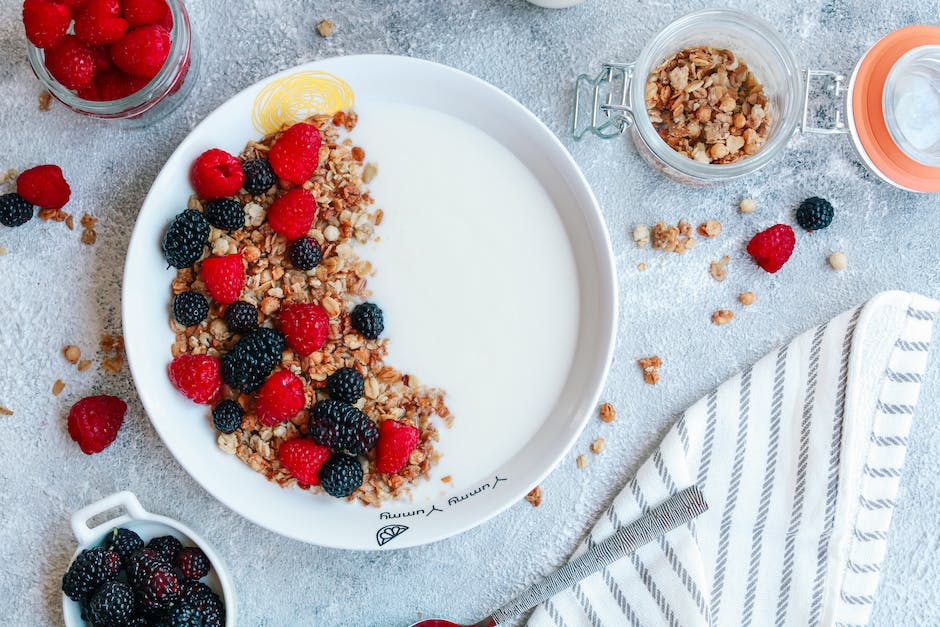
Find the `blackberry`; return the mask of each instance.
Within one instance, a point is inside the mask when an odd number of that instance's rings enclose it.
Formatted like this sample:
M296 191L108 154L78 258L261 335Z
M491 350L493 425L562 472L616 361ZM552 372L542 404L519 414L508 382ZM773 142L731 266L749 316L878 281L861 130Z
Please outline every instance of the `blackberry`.
M229 198L221 198L209 202L206 206L205 211L205 215L209 223L216 228L227 231L234 231L244 228L245 224L245 213L242 204L236 200Z
M62 590L72 600L80 602L87 600L95 589L102 584L117 578L120 570L120 557L117 553L101 548L93 548L81 552L71 565L63 577Z
M357 305L353 310L351 316L351 321L352 325L360 334L369 339L377 339L384 329L384 319L382 311L376 304L367 302Z
M243 164L243 168L245 175L245 179L243 187L247 192L253 195L258 195L267 191L277 183L278 179L272 167L267 159L259 158L247 160Z
M149 624L146 618L142 616L135 616L130 618L127 622L123 623L123 627L149 627Z
M347 497L357 490L362 484L363 478L362 466L356 457L340 453L334 455L324 464L319 473L321 485L328 494L337 498Z
M122 564L126 564L126 560L136 551L144 547L144 543L138 534L131 530L124 528L114 528L106 537L103 543L103 547L108 550L113 551L121 557Z
M196 547L186 547L177 554L175 561L177 567L185 579L197 580L207 575L211 567L211 564L208 558L200 548Z
M796 219L799 225L807 231L811 231L823 229L829 226L833 220L834 210L832 206L827 200L817 197L811 197L802 202L796 212Z
M134 594L132 588L125 583L117 581L110 581L99 587L92 596L88 606L88 618L97 627L123 627L131 617L134 611Z
M175 296L172 307L174 317L179 324L187 327L200 324L207 317L209 310L209 305L207 299L200 293L193 291L185 291Z
M197 610L202 618L205 627L222 627L225 621L225 609L222 600L204 583L197 581L189 580L181 583L180 590L180 599L186 602Z
M157 627L204 627L204 622L197 609L185 602L178 602L173 604L160 620L156 623Z
M9 227L17 227L29 221L33 216L34 207L20 195L15 193L9 193L0 196L0 224Z
M212 415L213 423L216 429L222 433L227 434L232 433L241 427L244 412L240 404L233 400L224 400L217 405L213 410Z
M258 328L240 339L223 358L221 367L223 379L227 385L248 394L257 390L281 361L281 355L287 346L284 336L276 330L265 328Z
M223 317L230 331L233 333L243 334L252 331L258 327L258 311L255 305L244 301L238 301L226 307Z
M164 561L151 550L143 549L133 554L130 559L131 565L128 569L128 577L134 589L137 608L144 614L148 616L158 616L164 612L178 599L180 579L171 565Z
M315 268L322 260L322 250L317 241L311 238L300 238L291 243L288 250L288 253L291 264L297 269L306 271Z
M362 396L364 389L364 381L363 377L355 368L349 367L345 367L337 370L327 379L327 389L332 399L343 401L349 403L356 403Z
M161 558L168 563L173 564L176 556L183 547L180 541L176 538L172 536L161 536L152 539L147 545L147 548L152 550Z
M329 399L318 402L314 408L313 417L308 426L309 433L317 443L334 451L346 451L355 455L367 453L375 447L379 436L379 429L372 420L357 408L341 401Z
M210 231L209 223L201 212L195 210L187 209L175 217L164 236L162 248L167 262L172 266L179 269L191 267L200 257L207 243Z

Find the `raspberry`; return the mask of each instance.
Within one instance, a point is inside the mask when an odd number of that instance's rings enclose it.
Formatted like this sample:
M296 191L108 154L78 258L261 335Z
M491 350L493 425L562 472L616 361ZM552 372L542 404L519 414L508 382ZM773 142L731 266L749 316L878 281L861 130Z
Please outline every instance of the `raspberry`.
M197 547L186 547L177 553L175 560L176 565L185 579L200 579L208 574L211 567L211 563L203 551Z
M271 165L278 176L282 179L296 185L301 185L311 177L319 164L319 155L321 144L321 138L319 130L313 125L301 122L293 125L283 132L273 145L268 156Z
M102 101L112 101L121 99L129 96L143 88L150 81L141 78L132 76L116 69L102 71L96 74L93 86L95 90L96 99Z
M70 200L71 188L66 181L59 166L53 165L40 165L22 172L16 180L17 193L30 203L41 208L50 209L60 209Z
M81 4L85 5L81 13L98 18L117 18L122 16L122 8L120 0L87 0Z
M317 215L317 204L313 193L298 187L292 189L274 201L267 214L268 222L273 230L290 240L295 240L305 236L310 229Z
M124 528L114 528L105 538L103 544L104 548L115 552L121 557L122 563L126 560L136 551L144 547L144 543L138 534L131 530Z
M212 414L213 424L217 430L222 433L229 434L234 432L241 427L243 418L244 412L241 406L237 401L231 400L224 400L214 408Z
M105 582L114 580L118 577L120 570L120 558L116 553L100 548L93 548L81 552L72 563L63 577L62 584L62 591L71 599L77 602L86 601L96 589Z
M45 64L51 75L66 88L76 90L92 84L95 69L94 56L90 49L73 35L68 35L56 46L47 50L45 54Z
M160 23L169 12L169 8L165 0L123 0L123 13L124 17L132 27L136 27L151 24Z
M357 402L362 395L364 390L364 378L355 368L347 367L339 369L329 376L327 383L327 389L332 399L346 402L352 404Z
M234 333L243 334L252 331L258 327L258 311L255 305L244 301L238 301L226 307L223 316L225 322L230 332Z
M288 250L288 254L291 264L297 269L306 271L315 268L322 260L322 249L316 240L304 237L296 240L291 243Z
M244 172L240 161L232 155L220 149L210 149L200 155L193 164L190 174L191 181L196 192L207 201L234 195L240 190L244 182Z
M236 200L229 198L222 198L208 202L205 209L205 214L210 224L219 229L227 231L234 231L244 228L245 224L245 214L243 206Z
M164 237L162 249L168 264L178 269L183 269L191 266L200 258L207 243L210 232L210 226L203 214L196 210L188 209L177 215L171 223Z
M105 449L114 441L123 422L127 407L126 403L117 397L104 395L87 397L79 401L72 406L68 416L68 431L73 440L77 442L84 453L89 455L97 453Z
M384 330L384 317L381 309L373 303L363 303L356 306L351 313L351 324L358 332L368 339L377 339Z
M236 343L222 359L222 371L224 382L231 387L250 394L259 388L282 359L282 354L286 344L283 336L280 332L266 328L260 328L244 336Z
M831 204L827 200L817 197L812 197L803 201L797 210L796 215L796 219L799 225L809 232L826 228L831 224L834 216L834 210Z
M180 598L196 609L203 620L203 627L222 627L225 621L225 608L220 598L205 583L190 580L180 583Z
M86 11L76 17L74 27L75 35L82 41L90 45L100 45L113 43L124 37L128 30L128 23L125 19L118 17L100 17Z
M174 359L169 366L169 377L172 384L189 399L200 404L211 404L217 400L220 394L222 383L220 362L217 358L207 355L197 355L184 353Z
M283 442L278 449L278 458L281 463L293 476L299 483L307 485L320 485L318 473L322 467L331 456L330 450L308 439L299 438Z
M353 454L364 454L375 448L379 435L379 429L372 420L355 406L339 401L331 399L320 401L315 405L313 417L308 424L308 431L315 442L335 451L347 451Z
M160 558L169 563L173 563L178 552L183 548L181 542L176 538L172 536L162 536L151 539L146 548L153 550Z
M249 194L258 195L265 193L277 184L277 176L267 159L258 158L248 160L243 163L243 167L245 174L245 179L244 188Z
M106 45L100 45L98 46L90 46L93 55L95 66L95 83L97 86L97 78L104 72L113 69L113 63L110 57L110 48Z
M128 31L126 35L112 45L111 52L112 59L118 67L129 74L150 80L156 76L165 63L169 55L171 44L169 33L162 27L154 24L141 27Z
M347 497L357 490L362 484L363 476L362 466L356 457L339 453L334 455L324 464L319 473L321 484L325 491L332 496L339 498Z
M245 282L244 265L240 254L234 254L221 257L210 257L203 260L201 267L201 275L212 298L222 304L231 304L238 300Z
M9 227L17 227L22 225L29 221L33 216L34 207L17 193L9 193L0 196L0 224Z
M117 625L124 625L130 619L134 609L134 594L132 588L125 583L117 581L111 581L104 584L93 593L88 606L91 622L96 625L108 626Z
M790 257L795 247L795 234L789 225L778 224L755 235L747 246L747 252L754 257L759 266L769 273L776 273L786 262Z
M280 314L279 327L286 337L287 343L298 355L305 356L320 349L329 335L330 327L329 315L322 306L314 304L288 304L282 306Z
M377 446L376 457L376 470L381 473L398 473L408 462L411 454L417 446L419 439L419 430L415 427L388 418L379 425L380 434Z
M73 13L82 9L85 5L88 0L56 0L57 3L65 5L70 8Z
M208 302L204 296L194 291L186 291L175 296L173 301L172 310L174 317L179 324L187 327L199 324L207 317L209 310Z
M27 38L33 45L39 48L52 48L62 42L65 38L72 19L71 11L68 7L58 3L45 0L26 0L23 5L22 16Z
M280 423L293 418L302 410L306 402L303 384L299 378L287 369L275 373L260 387L255 405L255 412L262 423L267 426L274 426Z

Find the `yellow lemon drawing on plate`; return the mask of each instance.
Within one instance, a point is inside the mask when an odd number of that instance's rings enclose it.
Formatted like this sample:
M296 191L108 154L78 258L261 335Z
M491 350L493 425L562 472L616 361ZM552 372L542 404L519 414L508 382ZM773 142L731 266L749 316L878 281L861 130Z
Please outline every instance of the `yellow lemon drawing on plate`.
M354 94L352 88L344 81L338 77L326 72L312 70L295 73L273 81L262 89L256 98L253 106L252 123L259 132L266 134L275 132L285 123L298 121L316 114L329 114L354 107Z

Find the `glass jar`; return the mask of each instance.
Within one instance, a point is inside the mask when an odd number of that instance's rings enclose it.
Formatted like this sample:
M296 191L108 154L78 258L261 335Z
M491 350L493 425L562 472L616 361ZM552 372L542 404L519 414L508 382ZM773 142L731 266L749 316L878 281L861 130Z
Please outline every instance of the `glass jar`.
M146 85L135 93L117 100L105 101L86 100L60 84L50 73L44 64L44 51L28 43L27 55L34 73L47 90L64 105L76 112L93 117L121 121L125 126L138 127L150 124L166 116L182 102L191 90L198 73L199 57L188 14L182 0L166 0L172 18L171 47L167 61L155 77Z

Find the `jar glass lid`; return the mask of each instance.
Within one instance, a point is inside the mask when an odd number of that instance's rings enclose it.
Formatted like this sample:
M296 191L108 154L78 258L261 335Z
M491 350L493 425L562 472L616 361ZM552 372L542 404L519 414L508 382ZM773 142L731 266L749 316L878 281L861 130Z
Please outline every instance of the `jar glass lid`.
M884 104L886 124L894 140L904 152L920 163L930 166L940 166L940 45L917 47L900 58L889 73L884 92Z

